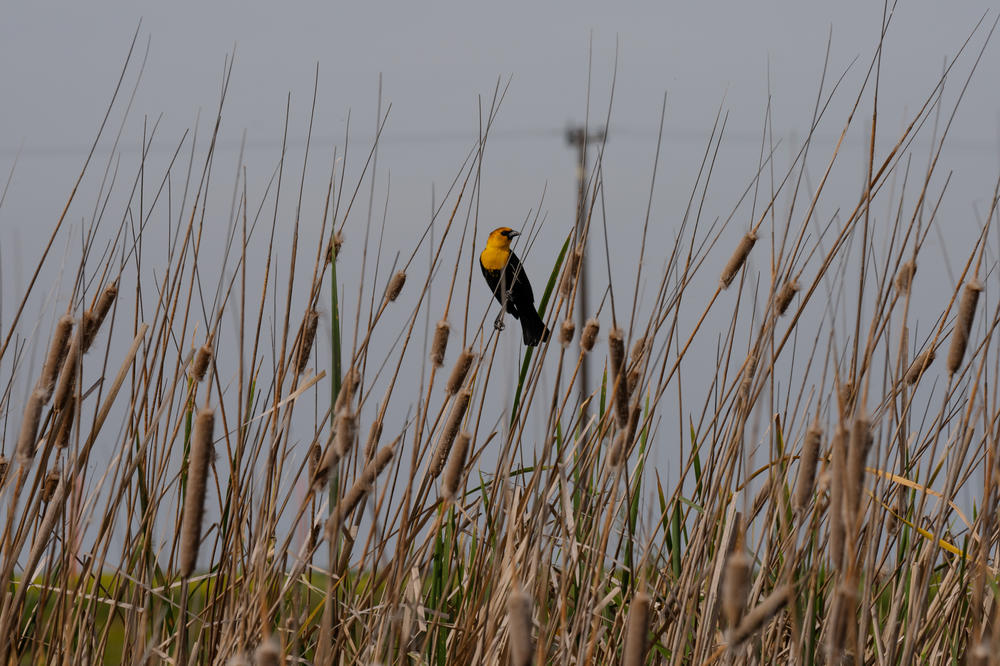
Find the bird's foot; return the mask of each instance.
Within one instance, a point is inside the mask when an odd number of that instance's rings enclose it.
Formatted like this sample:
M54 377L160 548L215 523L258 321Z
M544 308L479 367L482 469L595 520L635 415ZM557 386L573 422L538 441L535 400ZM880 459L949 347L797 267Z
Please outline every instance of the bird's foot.
M494 326L495 330L500 331L504 330L505 326L502 313L494 320Z

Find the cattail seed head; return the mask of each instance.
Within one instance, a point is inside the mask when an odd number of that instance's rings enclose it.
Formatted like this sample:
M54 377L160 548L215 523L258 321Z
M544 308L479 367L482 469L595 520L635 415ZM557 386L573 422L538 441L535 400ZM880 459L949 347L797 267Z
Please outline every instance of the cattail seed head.
M50 346L49 352L43 367L42 373L37 386L46 393L46 401L51 397L60 370L68 352L74 320L70 315L64 315L57 322Z
M575 334L575 324L569 317L562 322L560 330L560 344L566 349L571 343Z
M745 611L750 589L751 558L745 553L743 537L739 535L733 549L727 557L723 574L721 593L721 612L727 628L731 631L736 629Z
M639 367L633 367L628 373L626 379L626 384L628 395L630 396L634 394L639 385L641 377L641 373Z
M375 457L366 464L360 475L352 486L336 505L327 521L326 528L327 534L331 536L337 532L345 521L350 517L356 507L371 489L375 481L392 459L394 455L393 446L387 446L379 450Z
M648 594L640 592L633 597L629 610L622 664L624 666L644 666L648 644L649 620L651 600Z
M336 231L328 245L326 255L326 261L328 264L334 262L338 256L344 241L342 232Z
M611 374L616 377L620 375L622 371L625 355L623 336L622 330L616 326L613 326L608 334L609 355L611 370Z
M369 435L366 444L364 454L366 460L370 460L375 454L382 433L383 425L382 417L377 416L370 426Z
M64 448L68 446L74 423L77 404L76 396L71 396L64 404L62 409L59 414L58 424L58 428L55 440L55 445L59 448Z
M607 460L609 465L613 468L619 467L622 463L625 457L626 441L627 434L625 430L619 430L615 437L611 448L609 451Z
M61 368L57 387L53 399L54 407L61 410L69 397L73 394L78 366L80 359L81 340L79 330L76 335L71 336L69 347Z
M459 392L475 359L475 355L468 349L463 349L455 364L446 384L446 391L450 396Z
M723 288L728 288L744 264L757 239L757 234L752 231L745 234L738 245L725 266L721 275L720 281Z
M30 395L24 411L22 422L16 450L18 458L24 462L34 457L38 436L38 431L46 396L44 390L37 389Z
M828 514L829 535L828 542L832 567L839 569L842 563L844 550L845 529L844 520L844 497L846 493L847 461L847 431L838 423L831 445L831 456L832 476Z
M346 409L338 413L337 422L336 437L334 443L334 448L339 458L346 456L353 446L357 429L357 414L351 411Z
M902 295L909 293L912 285L912 281L917 267L915 261L911 260L902 264L896 275L895 282L896 291Z
M442 481L442 495L445 499L452 500L456 497L464 476L465 467L471 436L468 432L462 431L455 440L445 469Z
M83 319L83 341L82 348L84 352L88 351L113 304L118 294L118 286L117 281L106 287L93 307L85 312Z
M929 348L915 357L905 374L904 380L907 385L913 385L917 383L924 372L931 365L935 359L935 353L933 349Z
M585 325L581 335L580 346L583 353L587 353L592 350L596 342L600 327L597 318L589 318Z
M10 468L10 461L7 457L0 454L0 488L2 488L6 480L7 474Z
M301 374L306 370L315 339L319 317L319 313L314 309L310 309L306 314L304 319L301 337L295 365L296 374Z
M563 277L560 285L560 289L563 295L568 298L572 295L576 280L582 260L582 249L577 249L570 255L568 264L563 274Z
M61 472L57 469L53 469L48 472L43 482L41 490L41 498L43 502L48 503L54 496L62 479Z
M395 301L401 293L407 277L405 271L400 270L393 275L386 289L386 299L391 302Z
M437 323L433 339L430 358L434 367L441 367L445 356L450 330L450 325L447 320L443 319Z
M244 653L238 653L229 658L230 659L226 662L227 666L252 666L249 657Z
M203 380L214 354L211 340L201 346L196 353L189 371L189 375L192 380L197 383Z
M854 620L858 597L854 587L845 581L838 586L833 599L829 615L831 619L827 637L827 663L831 664L840 663L840 657L847 642L849 627Z
M858 514L864 492L865 466L872 442L871 425L869 420L865 417L859 417L853 422L848 453L847 480L845 499L846 505L845 522L848 529L852 529L858 518Z
M730 643L731 648L737 647L750 637L758 632L762 626L784 608L792 597L794 589L791 584L786 584L777 589L750 611L746 615L731 636Z
M458 393L454 399L451 411L443 429L435 454L431 462L429 472L432 478L437 478L441 473L449 456L455 439L461 428L463 419L471 398L472 393L468 388Z
M625 350L622 330L614 325L608 335L609 352L612 380L614 382L615 408L617 422L620 429L627 426L629 412L629 394L624 370L625 366Z
M812 497L822 433L817 421L808 430L805 436L799 460L799 466L796 484L794 507L800 513L804 512Z
M785 283L775 299L775 310L778 316L784 315L795 296L800 289L800 285L796 280L792 279Z
M280 643L276 635L272 634L271 637L259 645L254 652L254 666L281 666L283 659Z
M335 413L339 414L341 412L349 409L351 402L360 382L360 373L355 367L351 367L345 374L341 383L341 387L338 393L335 403Z
M977 279L973 279L966 284L959 304L958 313L953 331L947 362L947 368L950 375L955 373L962 364L968 343L969 337L974 320L980 294L983 289L982 283Z
M633 364L638 364L644 356L646 351L647 340L645 336L638 337L633 344L630 354L630 362Z
M191 444L186 492L184 502L181 527L180 566L181 575L186 578L191 575L196 564L200 543L209 468L214 454L213 436L214 426L214 411L207 407L200 410L196 418Z
M510 657L511 666L529 666L533 663L534 649L532 634L532 599L524 590L517 589L511 593L507 604Z

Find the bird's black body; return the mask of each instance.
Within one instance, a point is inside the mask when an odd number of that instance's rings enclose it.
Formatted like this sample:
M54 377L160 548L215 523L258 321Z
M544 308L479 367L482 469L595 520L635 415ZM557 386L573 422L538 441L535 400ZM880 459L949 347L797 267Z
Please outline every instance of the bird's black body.
M489 245L479 259L483 275L494 296L504 309L521 323L524 345L535 346L549 338L549 331L535 308L532 287L519 259L509 248L490 249ZM507 260L501 265L504 253Z

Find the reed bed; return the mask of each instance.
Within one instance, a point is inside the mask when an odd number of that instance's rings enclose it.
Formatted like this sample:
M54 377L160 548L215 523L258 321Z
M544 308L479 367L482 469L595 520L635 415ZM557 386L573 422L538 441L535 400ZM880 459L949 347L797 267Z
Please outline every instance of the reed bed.
M841 143L821 159L821 179L807 178L813 130L834 126L843 138L863 115L877 115L879 48L858 91L845 91L823 71L810 133L785 166L776 165L774 136L762 136L760 168L731 199L728 219L701 218L725 122L721 114L709 136L686 210L650 213L636 253L635 285L608 280L598 309L580 314L576 285L589 260L607 253L601 155L586 180L585 227L529 218L518 250L533 273L540 312L559 339L519 352L490 323L495 309L473 263L485 230L477 215L481 168L504 86L484 109L482 131L415 246L394 247L358 199L373 176L386 110L379 108L377 133L367 154L333 155L320 219L299 219L304 186L290 219L283 201L294 169L284 151L264 192L251 192L241 164L228 225L212 226L205 202L223 179L211 148L202 156L187 135L160 174L142 159L142 178L160 183L154 200L132 200L122 212L98 207L64 273L76 275L64 302L44 299L35 280L55 262L49 251L71 228L64 212L0 341L3 501L0 663L428 664L863 663L999 663L994 638L1000 599L996 566L1000 356L995 253L987 252L998 192L947 296L933 303L923 292L943 278L925 248L937 209L947 183L937 164L960 96L947 105L943 81L971 76L986 30L978 30L892 140L870 131L863 187L831 202L826 177L844 166ZM651 225L672 224L670 246L645 247ZM153 253L142 241L157 224L169 231L166 250ZM556 257L531 251L530 240L558 237ZM829 101L855 99L847 118L828 119ZM922 171L912 149L919 138L932 147ZM108 114L127 98L127 63ZM297 241L305 224L320 232L315 248ZM597 371L593 386L579 386L584 362ZM365 257L359 272L345 269L346 252ZM655 453L672 460L670 473L651 464ZM215 235L225 252L203 249Z

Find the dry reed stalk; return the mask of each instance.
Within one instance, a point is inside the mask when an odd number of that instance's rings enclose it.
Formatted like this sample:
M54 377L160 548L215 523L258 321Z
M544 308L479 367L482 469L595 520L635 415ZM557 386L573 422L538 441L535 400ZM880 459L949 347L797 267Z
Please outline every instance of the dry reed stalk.
M315 309L311 309L306 313L303 326L301 338L296 358L295 370L297 374L301 375L306 369L315 339L319 318L319 314Z
M832 474L828 512L828 526L829 530L828 541L831 563L834 568L839 569L842 565L844 549L845 530L844 519L844 500L847 471L847 434L842 425L838 424L831 444L831 458Z
M64 315L57 322L50 346L37 387L44 392L46 402L51 398L59 372L69 350L70 337L75 319L68 315Z
M71 337L70 345L62 365L56 390L53 399L54 407L58 410L62 410L66 402L73 393L76 379L77 367L80 360L80 332Z
M260 644L254 651L254 666L281 666L284 662L280 644L276 636L273 633L269 638Z
M785 584L777 589L747 613L731 636L730 645L734 649L760 630L762 626L782 610L792 597L795 588L790 584Z
M905 374L904 380L907 385L915 385L928 367L932 364L936 357L934 350L929 348L915 357Z
M983 289L982 283L977 279L973 279L966 284L960 302L947 359L947 368L949 375L953 375L959 368L963 361L975 316L980 294Z
M625 644L622 662L622 666L644 666L648 644L649 622L651 599L648 594L641 592L634 596L630 605L626 629Z
M400 270L394 274L387 286L385 298L390 302L394 302L400 294L405 284L407 276L405 271Z
M463 349L455 364L446 384L446 392L450 395L456 394L460 391L475 358L475 354L468 349Z
M797 512L803 513L812 498L822 433L817 420L808 430L805 436L799 460L799 466L796 484L794 507Z
M37 389L32 392L24 409L20 432L16 449L17 458L24 462L33 458L35 454L36 444L38 440L38 431L46 398L45 390Z
M593 348L596 342L600 327L597 318L591 318L587 320L581 335L580 346L583 353L589 353Z
M338 414L348 409L360 383L360 373L355 367L351 367L344 375L335 403L334 413Z
M571 296L575 285L577 276L582 260L582 249L576 249L570 256L569 261L565 270L563 276L560 286L561 293L567 298Z
M775 300L775 310L778 316L784 315L795 296L800 289L800 284L793 279L786 282L778 294Z
M432 478L437 478L441 473L450 454L454 441L460 430L464 416L470 402L472 393L468 388L458 393L454 399L451 411L443 429L437 448L428 470Z
M745 612L750 590L750 578L752 561L745 551L744 538L741 525L740 530L725 563L721 588L721 612L727 628L732 632L738 627Z
M116 281L104 289L93 308L88 310L84 313L82 326L83 330L82 351L86 354L96 337L98 333L118 294L118 285Z
M201 346L195 355L191 366L189 370L189 377L196 383L201 382L204 378L214 354L214 352L211 339Z
M377 449L381 436L383 428L383 422L381 416L376 416L371 425L364 452L365 460L370 460L374 455Z
M196 564L200 544L209 469L214 455L213 444L213 436L215 415L213 408L205 407L198 412L195 423L191 443L186 492L184 501L181 525L180 570L182 578L189 578L193 572Z
M430 357L434 367L442 367L445 355L450 332L450 325L447 320L443 319L437 323L431 347L431 352Z
M379 450L375 457L366 464L360 475L350 489L338 502L327 521L326 526L326 532L329 539L339 530L341 526L351 515L356 507L371 489L375 481L392 459L394 455L393 446L386 446Z
M720 281L722 288L728 288L737 274L743 266L757 239L756 232L750 231L744 235L726 264L721 274Z
M57 468L48 472L43 482L41 490L41 498L43 502L47 503L54 497L59 485L62 480L62 475L60 470Z
M442 481L442 495L445 499L452 500L456 497L464 476L467 455L472 436L468 432L464 431L458 435L453 446L446 465Z
M848 453L847 473L845 491L846 510L845 519L846 527L851 530L856 528L862 500L864 494L865 466L872 442L871 424L867 417L860 416L853 422Z
M560 343L564 348L568 348L572 341L575 334L575 324L571 319L567 318L562 323L560 330Z
M898 293L904 295L910 292L914 275L917 267L913 260L909 260L901 265L895 278L895 287Z
M534 653L534 645L532 635L532 598L525 592L519 588L511 592L507 605L510 658L511 666L529 666L533 663Z
M339 459L346 456L353 446L357 430L357 414L346 409L338 414L337 418L336 435L334 443L334 448Z

